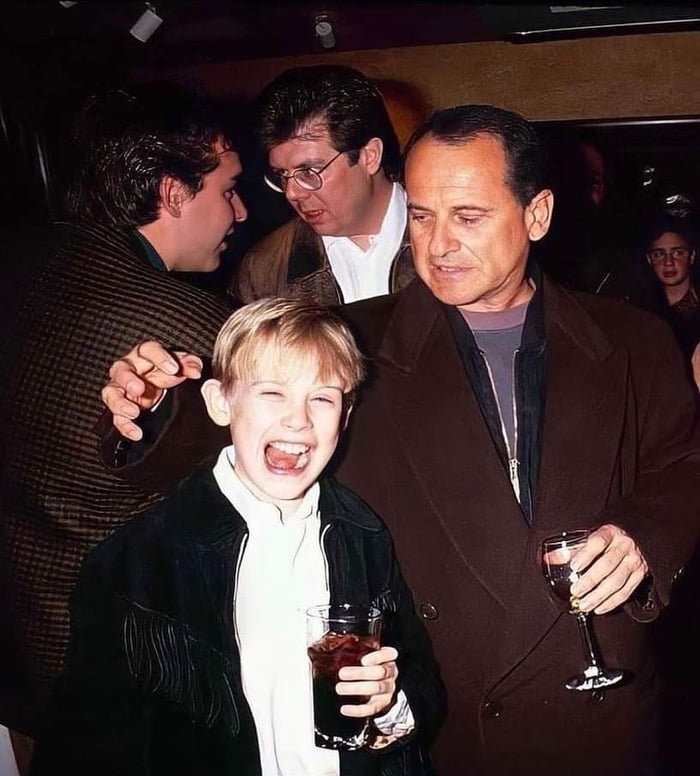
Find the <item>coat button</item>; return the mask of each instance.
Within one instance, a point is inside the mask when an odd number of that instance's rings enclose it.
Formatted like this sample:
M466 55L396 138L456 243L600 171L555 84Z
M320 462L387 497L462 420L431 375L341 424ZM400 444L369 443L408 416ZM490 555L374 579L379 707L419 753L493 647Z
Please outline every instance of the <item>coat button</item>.
M672 582L676 581L683 575L684 571L685 570L683 566L680 566L673 575L672 578Z
M496 719L501 716L503 711L503 707L501 703L497 701L489 701L483 704L483 710L484 716L490 719Z
M419 608L419 612L422 618L428 620L433 620L437 619L439 615L437 607L431 603L422 603Z

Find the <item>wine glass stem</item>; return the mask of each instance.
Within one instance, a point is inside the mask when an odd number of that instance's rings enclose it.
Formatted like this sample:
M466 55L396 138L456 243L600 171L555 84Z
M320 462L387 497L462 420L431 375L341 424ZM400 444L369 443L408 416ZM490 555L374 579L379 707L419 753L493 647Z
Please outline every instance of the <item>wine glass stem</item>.
M594 643L590 625L588 613L581 612L576 614L584 649L584 654L589 666L600 667L601 663Z

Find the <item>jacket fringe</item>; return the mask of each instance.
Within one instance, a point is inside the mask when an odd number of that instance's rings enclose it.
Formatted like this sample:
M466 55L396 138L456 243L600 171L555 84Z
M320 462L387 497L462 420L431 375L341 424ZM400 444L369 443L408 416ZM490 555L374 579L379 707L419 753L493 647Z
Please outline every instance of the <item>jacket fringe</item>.
M130 609L125 615L123 627L123 640L129 672L135 677L146 692L162 695L177 704L187 706L193 718L202 719L207 727L212 727L219 719L235 736L239 729L239 717L224 658L221 654L199 641L173 620L159 613L150 611L130 602Z

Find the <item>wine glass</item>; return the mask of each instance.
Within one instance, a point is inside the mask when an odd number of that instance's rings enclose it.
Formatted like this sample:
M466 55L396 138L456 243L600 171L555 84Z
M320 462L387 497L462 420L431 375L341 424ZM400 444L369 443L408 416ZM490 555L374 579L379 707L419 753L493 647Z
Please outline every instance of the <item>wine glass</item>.
M543 572L554 598L567 607L569 613L576 617L583 644L584 656L587 662L587 666L583 673L570 678L564 685L568 690L587 691L597 690L618 684L623 678L624 672L617 669L608 669L604 665L594 638L588 613L579 610L578 601L570 592L572 584L578 580L579 574L571 568L571 561L576 552L584 546L589 534L586 530L565 531L558 535L545 539L542 545L542 560Z

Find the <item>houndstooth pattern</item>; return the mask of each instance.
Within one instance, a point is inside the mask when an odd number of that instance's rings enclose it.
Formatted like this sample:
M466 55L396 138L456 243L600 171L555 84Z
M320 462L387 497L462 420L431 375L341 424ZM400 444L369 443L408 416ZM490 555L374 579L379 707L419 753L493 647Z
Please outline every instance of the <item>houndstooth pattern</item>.
M99 394L110 364L142 339L156 339L169 347L210 355L217 330L232 310L224 300L180 282L172 274L156 271L138 253L130 237L94 226L68 227L41 264L13 318L0 334L0 411L0 598L4 648L0 645L0 712L3 722L30 731L61 665L69 633L68 602L84 554L119 526L129 515L144 509L163 494L139 490L120 481L102 466L98 450L99 438L95 427L103 411Z

